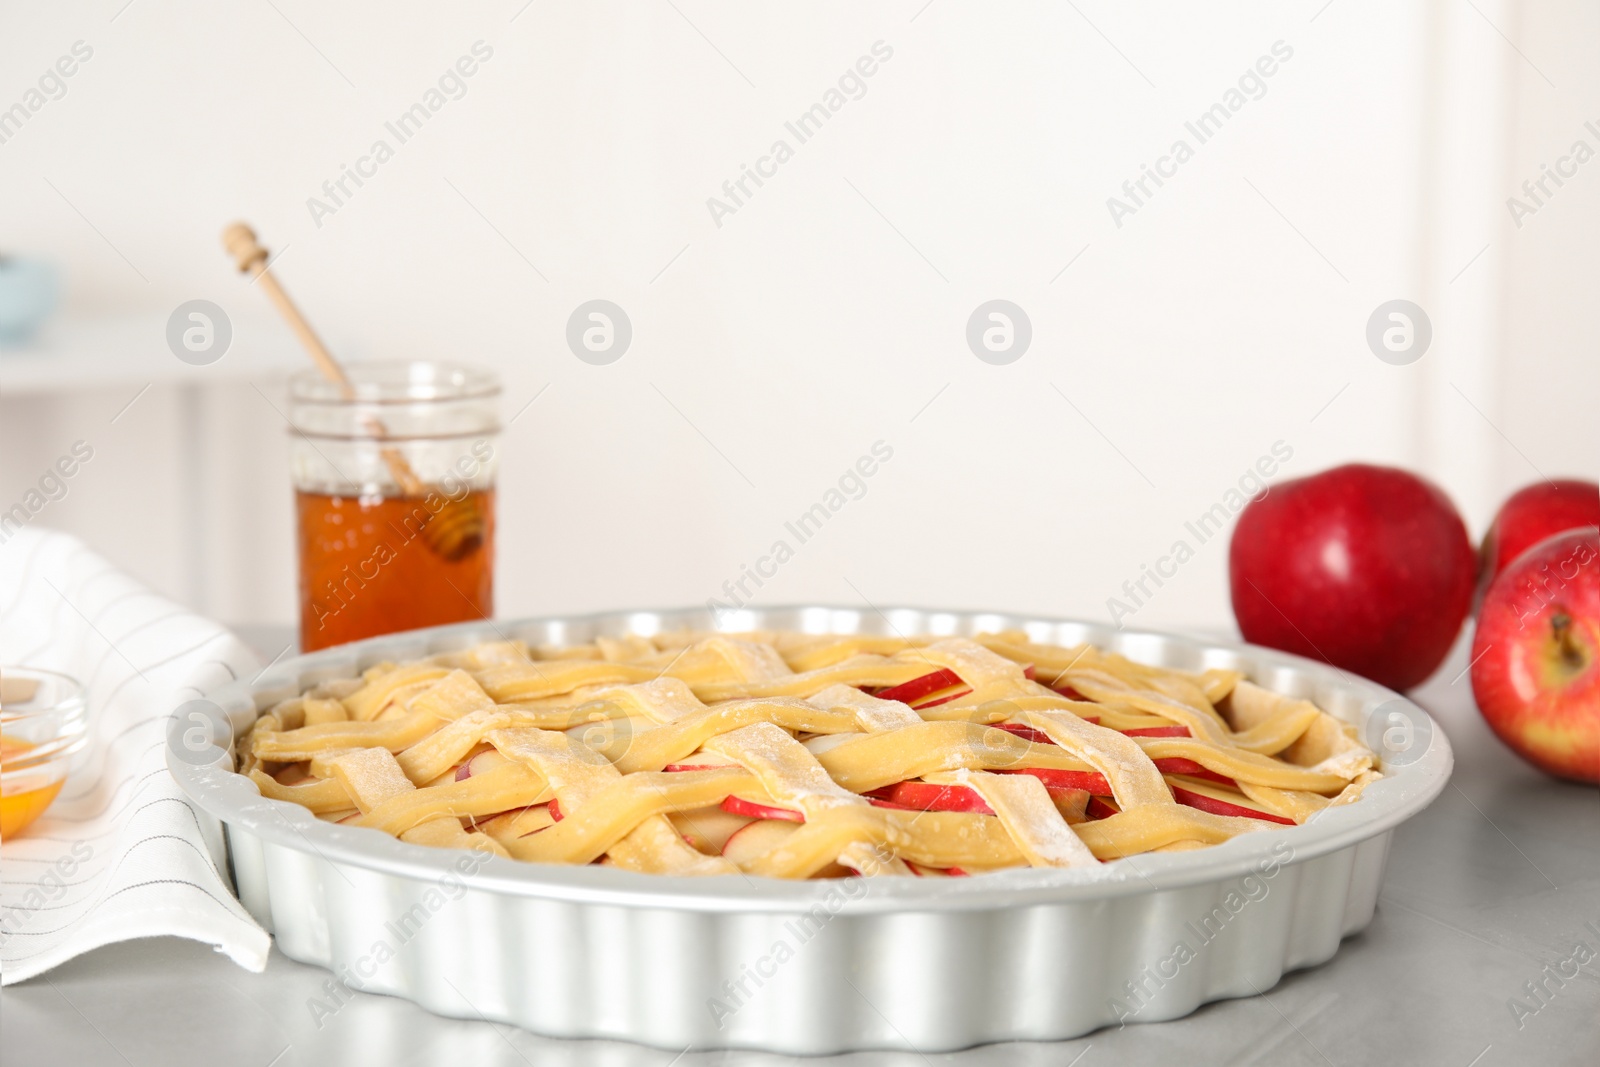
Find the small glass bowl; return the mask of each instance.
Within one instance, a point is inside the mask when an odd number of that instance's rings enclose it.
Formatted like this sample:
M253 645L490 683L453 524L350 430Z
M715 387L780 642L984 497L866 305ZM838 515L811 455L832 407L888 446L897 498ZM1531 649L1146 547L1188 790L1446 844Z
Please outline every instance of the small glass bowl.
M48 808L62 787L75 754L81 750L87 739L87 708L80 683L67 675L37 668L0 666L0 840L20 833Z

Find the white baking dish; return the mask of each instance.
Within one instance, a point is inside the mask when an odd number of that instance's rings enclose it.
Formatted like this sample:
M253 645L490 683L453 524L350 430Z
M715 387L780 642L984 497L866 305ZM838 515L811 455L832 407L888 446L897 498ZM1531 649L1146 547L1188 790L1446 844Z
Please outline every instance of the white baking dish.
M1064 1039L1112 1024L1177 1018L1212 1000L1266 991L1290 970L1322 963L1372 918L1393 829L1439 795L1453 765L1448 742L1421 710L1372 682L1287 654L1073 622L979 613L803 607L711 613L692 609L451 626L381 638L284 661L253 682L238 682L211 695L237 732L268 706L325 678L348 676L379 660L402 660L506 637L559 644L685 628L960 635L1020 627L1034 640L1066 645L1087 641L1146 663L1184 669L1235 668L1269 689L1304 697L1361 728L1402 726L1417 743L1353 804L1328 809L1300 827L1243 835L1202 851L1134 856L1096 872L1027 869L963 878L795 882L737 877L671 878L593 866L545 866L407 844L377 831L322 822L296 804L264 800L219 746L197 755L174 726L167 762L190 798L224 825L239 897L291 958L331 968L339 979L320 1011L337 1012L347 988L403 996L443 1015L504 1021L553 1036L622 1038L671 1049L739 1047L808 1054L879 1048L950 1050L992 1041Z

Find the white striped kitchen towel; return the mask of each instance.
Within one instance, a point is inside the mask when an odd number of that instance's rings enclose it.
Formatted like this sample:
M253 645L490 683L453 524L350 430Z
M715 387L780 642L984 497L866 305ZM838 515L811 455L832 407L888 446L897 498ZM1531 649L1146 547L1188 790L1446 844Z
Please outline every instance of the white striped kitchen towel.
M189 805L164 763L167 717L177 705L258 668L258 658L228 630L153 593L67 534L29 527L9 532L0 548L0 663L53 669L75 677L86 686L90 741L54 805L21 836L0 842L0 983L24 981L95 947L135 938L172 934L208 943L254 972L265 968L270 938L237 901L228 886L220 827Z

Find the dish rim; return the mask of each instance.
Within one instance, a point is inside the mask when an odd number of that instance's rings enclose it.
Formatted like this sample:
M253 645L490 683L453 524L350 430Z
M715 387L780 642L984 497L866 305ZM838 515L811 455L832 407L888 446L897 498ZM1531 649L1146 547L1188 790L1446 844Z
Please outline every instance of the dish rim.
M1033 614L895 607L884 610L801 604L713 612L706 608L618 611L451 624L376 637L274 662L252 679L238 679L206 696L225 714L229 732L201 756L179 752L178 731L168 729L167 764L186 795L207 814L274 844L317 855L327 862L433 883L455 878L471 889L524 898L629 907L717 912L795 912L825 903L835 915L976 910L1100 900L1238 879L1283 865L1328 854L1388 831L1426 808L1444 790L1454 759L1445 733L1422 708L1391 690L1323 663L1259 646ZM544 637L574 629L590 634L655 633L681 628L729 632L781 628L823 634L903 632L900 623L923 619L917 635L963 635L1000 629L1024 629L1035 639L1070 643L1041 629L1073 630L1074 638L1158 666L1175 666L1174 657L1205 666L1233 666L1267 689L1315 699L1322 709L1364 730L1378 709L1405 713L1416 728L1428 730L1427 747L1418 758L1386 770L1355 803L1327 809L1301 825L1240 835L1218 845L1186 852L1142 854L1084 870L1021 868L964 878L877 879L872 893L842 899L830 881L784 880L738 875L691 877L639 873L600 867L535 864L497 857L479 857L463 872L460 850L410 844L377 830L324 822L296 803L262 798L253 782L232 770L231 738L273 704L321 680L344 676L381 660L409 659L496 639Z

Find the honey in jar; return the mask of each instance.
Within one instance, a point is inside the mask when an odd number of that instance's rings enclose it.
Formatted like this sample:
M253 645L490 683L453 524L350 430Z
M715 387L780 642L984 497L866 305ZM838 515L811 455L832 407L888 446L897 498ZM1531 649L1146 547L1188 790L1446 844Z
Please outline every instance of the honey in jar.
M351 364L347 383L332 383L311 371L291 378L292 467L296 496L301 649L309 651L392 632L491 617L493 610L497 382L490 372L444 361Z
M383 633L491 617L493 610L494 490L473 490L461 500L484 516L481 536L459 553L442 553L423 536L428 523L436 519L427 497L363 497L301 491L296 493L298 537L301 564L300 609L301 647L308 651Z

